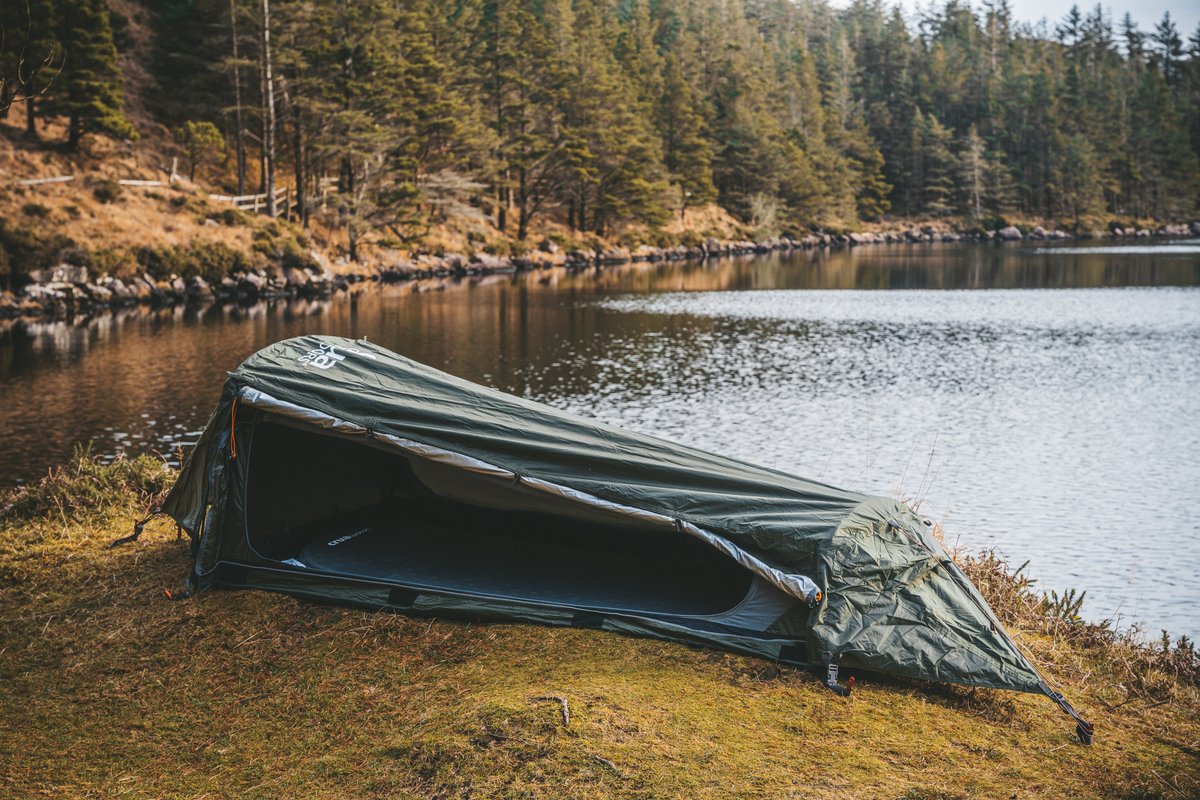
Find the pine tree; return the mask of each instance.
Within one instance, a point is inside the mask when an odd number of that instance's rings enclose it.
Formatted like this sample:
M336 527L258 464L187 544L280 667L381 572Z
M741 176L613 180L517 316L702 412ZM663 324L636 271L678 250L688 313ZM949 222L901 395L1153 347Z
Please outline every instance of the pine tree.
M922 205L925 212L937 216L949 215L954 209L954 198L956 161L952 148L953 134L933 114L924 116L921 134L923 163Z
M986 144L979 135L976 127L972 125L961 145L959 159L960 182L965 194L965 208L968 213L977 218L982 216L988 190L988 166L986 156Z
M640 112L635 87L625 80L608 44L616 39L615 20L607 14L603 3L598 0L581 0L575 7L575 48L568 61L569 81L567 116L571 131L586 147L591 159L586 176L581 172L575 188L577 220L598 233L603 233L615 222L625 219L638 219L656 226L667 219L665 171L662 166L661 142L651 129L650 119Z
M1156 46L1155 51L1162 74L1168 85L1173 87L1178 84L1182 76L1182 63L1184 54L1183 41L1177 28L1168 11L1164 13L1164 17L1156 26L1155 31L1151 38Z
M137 138L137 133L124 115L122 83L106 0L60 0L58 38L64 50L64 66L55 91L52 109L68 117L68 148L77 149L83 135L90 132L101 132L124 138Z
M1083 216L1098 213L1102 208L1103 199L1094 149L1084 135L1076 133L1068 136L1058 135L1056 139L1053 184L1056 197L1053 211L1070 216L1078 227Z
M704 119L700 111L698 96L683 76L678 59L671 55L667 63L658 115L658 128L663 142L663 164L670 173L672 182L679 187L681 214L687 207L704 205L715 199L717 193L712 178L712 150L704 134Z

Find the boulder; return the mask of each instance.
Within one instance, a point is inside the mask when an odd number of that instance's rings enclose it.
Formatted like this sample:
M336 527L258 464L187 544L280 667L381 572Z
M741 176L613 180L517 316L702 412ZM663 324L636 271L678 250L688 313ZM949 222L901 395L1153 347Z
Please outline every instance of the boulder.
M590 252L579 249L568 251L566 262L567 266L584 266L594 263L594 255Z
M458 253L447 253L442 258L444 268L457 272L464 272L467 268L470 262L466 256Z
M554 254L558 253L560 249L559 245L555 242L547 238L542 240L538 245L538 250L545 253Z
M21 310L20 303L16 296L10 292L6 291L0 291L0 317L14 316L19 315Z
M81 286L82 290L91 303L97 305L107 305L111 303L113 299L113 292L105 287L97 284L88 283Z
M284 269L284 278L285 286L289 289L300 291L307 289L312 281L312 275L307 269L296 267Z
M66 295L51 286L34 283L25 286L21 291L22 297L43 308L51 308L64 305L66 301Z
M210 300L214 297L214 293L210 285L206 280L199 276L194 276L188 279L186 293L188 298L194 300Z
M1195 221L1191 223L1190 230L1193 235L1200 236L1200 221Z
M1150 229L1142 228L1137 230L1135 234L1137 238L1147 238L1152 235Z
M597 263L605 265L615 265L629 263L631 260L631 255L628 249L621 247L613 247L600 252L597 258Z
M1008 226L997 231L996 234L997 238L1006 241L1016 241L1023 238L1019 229L1014 226Z
M666 257L663 250L659 248L643 244L631 253L631 260L638 262L656 262L661 261Z
M511 272L515 269L513 262L509 258L485 253L476 253L471 258L471 264L480 270L488 273Z
M111 294L114 302L121 303L127 303L136 299L136 296L131 288L118 278L104 278L100 285L107 289Z
M1043 240L1047 238L1047 232L1045 228L1041 226L1035 226L1026 238L1038 240Z
M132 278L128 286L129 289L132 294L134 299L139 302L149 302L153 297L155 293L155 285L152 279L147 275Z
M32 270L28 273L33 282L41 284L59 283L84 284L89 282L89 273L88 268L65 263L61 263L56 266Z
M240 297L250 300L254 300L258 299L266 288L267 284L265 277L256 273L252 272L240 276L237 283L237 291Z

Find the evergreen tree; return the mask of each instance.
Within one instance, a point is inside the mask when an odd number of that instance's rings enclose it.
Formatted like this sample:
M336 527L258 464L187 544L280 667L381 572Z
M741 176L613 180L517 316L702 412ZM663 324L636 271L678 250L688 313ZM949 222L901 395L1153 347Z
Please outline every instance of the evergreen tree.
M921 121L922 167L922 210L937 217L950 214L954 209L955 180L957 169L956 159L952 150L953 134L934 115L930 114L923 117Z
M680 212L691 206L703 206L714 200L717 193L712 178L712 149L704 134L704 119L700 111L698 95L684 78L677 58L670 56L667 62L658 117L658 128L663 142L663 162L680 194Z
M101 132L124 138L137 138L137 133L124 115L122 82L106 0L59 0L59 40L64 52L64 66L54 93L53 110L68 117L68 148L77 149L83 135L90 132Z
M1169 86L1175 86L1181 80L1182 72L1182 63L1184 54L1183 41L1177 28L1168 11L1164 13L1164 17L1156 26L1155 31L1151 38L1156 46L1154 51L1164 78Z
M959 161L960 165L960 183L964 192L964 207L969 214L977 218L982 216L988 193L988 166L985 143L979 135L976 127L972 125L960 149Z
M146 0L158 36L151 72L162 90L147 92L141 103L169 129L211 123L235 151L223 170L199 168L239 186L266 179L267 143L277 137L278 176L292 175L304 215L323 178L337 177L338 192L323 201L325 222L341 227L354 257L366 241L417 244L432 223L465 214L523 240L546 218L580 230L612 234L628 223L659 225L675 210L715 202L762 233L853 223L889 214L981 217L1012 212L1078 220L1104 213L1177 219L1196 212L1200 184L1200 30L1186 42L1168 15L1147 35L1127 16L1116 29L1103 8L1073 9L1053 28L1015 23L1009 0L937 0L907 21L899 8L876 0L704 0L281 0L272 5L273 80L253 80L251 66L265 60L254 0ZM26 127L51 114L67 115L72 147L88 132L133 135L122 111L122 87L106 0L30 0L24 43L6 34L0 49L0 105L28 98ZM10 77L23 51L34 61L59 52L65 63L18 85ZM6 32L22 26L22 1L0 5L0 24ZM279 120L266 111L274 94Z

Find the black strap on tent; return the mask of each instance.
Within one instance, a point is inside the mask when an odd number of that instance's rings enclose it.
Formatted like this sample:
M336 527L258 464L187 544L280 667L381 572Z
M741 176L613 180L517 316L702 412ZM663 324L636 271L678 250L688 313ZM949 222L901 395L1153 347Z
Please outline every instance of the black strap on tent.
M826 674L824 680L824 685L836 694L843 697L850 697L855 678L851 677L844 686L838 682L838 666L832 653L826 651L821 653L821 659L826 669Z
M119 538L111 542L108 549L112 549L119 546L136 541L144 531L145 525L155 517L163 513L162 508L155 508L145 517L135 523L133 533L129 535Z
M1071 705L1061 693L1055 691L1043 680L1039 680L1038 686L1048 697L1059 705L1062 710L1077 722L1076 733L1081 744L1089 746L1093 743L1094 727L1092 723L1086 721Z

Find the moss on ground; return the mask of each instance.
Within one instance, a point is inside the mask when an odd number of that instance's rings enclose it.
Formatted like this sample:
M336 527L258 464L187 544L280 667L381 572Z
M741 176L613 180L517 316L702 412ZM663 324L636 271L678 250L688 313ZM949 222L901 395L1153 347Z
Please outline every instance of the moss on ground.
M101 467L83 454L70 465L0 500L0 795L8 797L599 797L943 798L1188 797L1200 796L1200 702L1188 647L1148 648L1063 617L987 557L970 565L977 581L1010 618L1016 637L1061 688L1098 724L1092 749L1071 743L1069 721L1044 697L861 677L852 699L834 697L811 674L752 658L593 631L434 620L316 605L262 592L214 592L171 603L162 590L179 585L190 557L169 521L152 523L138 543L108 550L174 477L150 458ZM567 698L571 721L564 728L561 705L553 697Z

